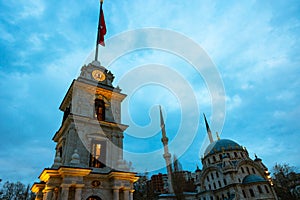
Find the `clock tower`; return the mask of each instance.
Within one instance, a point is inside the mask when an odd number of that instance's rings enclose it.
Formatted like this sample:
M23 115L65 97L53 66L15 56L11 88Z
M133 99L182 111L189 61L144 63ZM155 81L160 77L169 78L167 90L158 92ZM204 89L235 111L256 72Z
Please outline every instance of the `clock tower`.
M126 96L125 94L121 93L121 89L112 85L115 76L97 61L91 63L83 66L79 77L73 81L66 94L59 108L63 113L62 121L60 127L53 137L53 141L56 143L54 164L49 168L45 168L39 177L41 183L35 183L32 187L32 191L36 193L37 200L98 200L112 199L117 200L121 199L128 200L133 200L133 184L137 179L136 174L130 171L130 164L123 160L123 144L124 132L128 126L121 123L121 103Z

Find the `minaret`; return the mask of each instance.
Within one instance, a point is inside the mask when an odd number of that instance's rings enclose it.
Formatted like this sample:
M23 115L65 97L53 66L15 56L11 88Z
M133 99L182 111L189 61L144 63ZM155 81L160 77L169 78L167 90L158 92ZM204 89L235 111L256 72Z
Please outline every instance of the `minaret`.
M161 140L163 144L164 148L164 152L163 156L165 160L167 169L168 177L168 183L169 193L173 193L172 180L172 173L171 158L171 154L169 153L168 146L168 137L166 135L165 126L162 113L161 106L160 107L160 116L161 126L162 138Z
M210 143L213 143L214 142L211 131L206 118L205 114L203 112L205 122L206 128Z

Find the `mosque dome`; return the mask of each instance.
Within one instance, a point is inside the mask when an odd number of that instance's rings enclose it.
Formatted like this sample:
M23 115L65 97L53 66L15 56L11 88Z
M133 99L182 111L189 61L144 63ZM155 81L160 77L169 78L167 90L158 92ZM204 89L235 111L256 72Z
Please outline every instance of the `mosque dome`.
M245 184L252 183L261 182L265 182L268 180L266 180L262 177L258 175L254 174L249 174L251 175L247 175L243 180L242 183Z
M231 140L227 139L222 139L215 141L208 145L208 146L205 151L204 156L208 156L207 155L230 150L243 150L243 147L237 143Z

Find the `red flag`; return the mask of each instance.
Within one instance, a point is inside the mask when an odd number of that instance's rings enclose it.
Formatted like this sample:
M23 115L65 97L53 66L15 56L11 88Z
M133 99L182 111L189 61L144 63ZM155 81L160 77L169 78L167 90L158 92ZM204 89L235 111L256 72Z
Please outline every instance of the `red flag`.
M102 3L101 1L100 12L100 13L98 25L98 31L97 40L97 44L99 44L103 46L105 46L104 37L104 36L106 33L106 26L104 18L104 15L102 7Z

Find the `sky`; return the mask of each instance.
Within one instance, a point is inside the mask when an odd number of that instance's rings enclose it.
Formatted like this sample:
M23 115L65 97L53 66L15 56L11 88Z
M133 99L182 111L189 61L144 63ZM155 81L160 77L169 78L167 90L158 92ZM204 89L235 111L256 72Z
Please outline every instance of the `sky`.
M123 124L129 124L124 140L125 158L132 161L134 170L139 172L163 170L162 144L160 140L158 104L162 106L168 136L170 140L170 153L176 154L185 169L193 171L197 165L201 166L203 151L208 143L202 113L206 114L213 133L219 132L221 138L231 139L246 147L251 158L256 153L270 169L277 163L288 163L299 171L300 165L299 153L300 83L298 76L300 72L300 2L296 0L278 1L265 0L261 1L223 1L219 0L205 1L195 0L183 1L155 0L151 1L137 0L105 0L103 6L107 30L106 39L106 47L100 47L100 62L115 75L114 86L119 85L123 92L128 95L123 104ZM99 11L99 1L59 0L48 1L44 0L0 1L0 100L1 104L0 115L1 142L0 147L0 179L14 181L18 180L28 183L34 182L44 168L52 166L55 150L55 143L51 139L61 124L62 114L58 108L73 79L77 78L83 65L89 63L94 52ZM192 60L198 56L206 59L211 67L198 70ZM130 46L134 49L115 58L116 52ZM155 161L146 157L154 152ZM135 155L146 155L144 159L136 159ZM109 63L107 57L115 59ZM145 48L136 49L140 45ZM166 32L169 37L163 37ZM220 88L218 92L213 88Z

